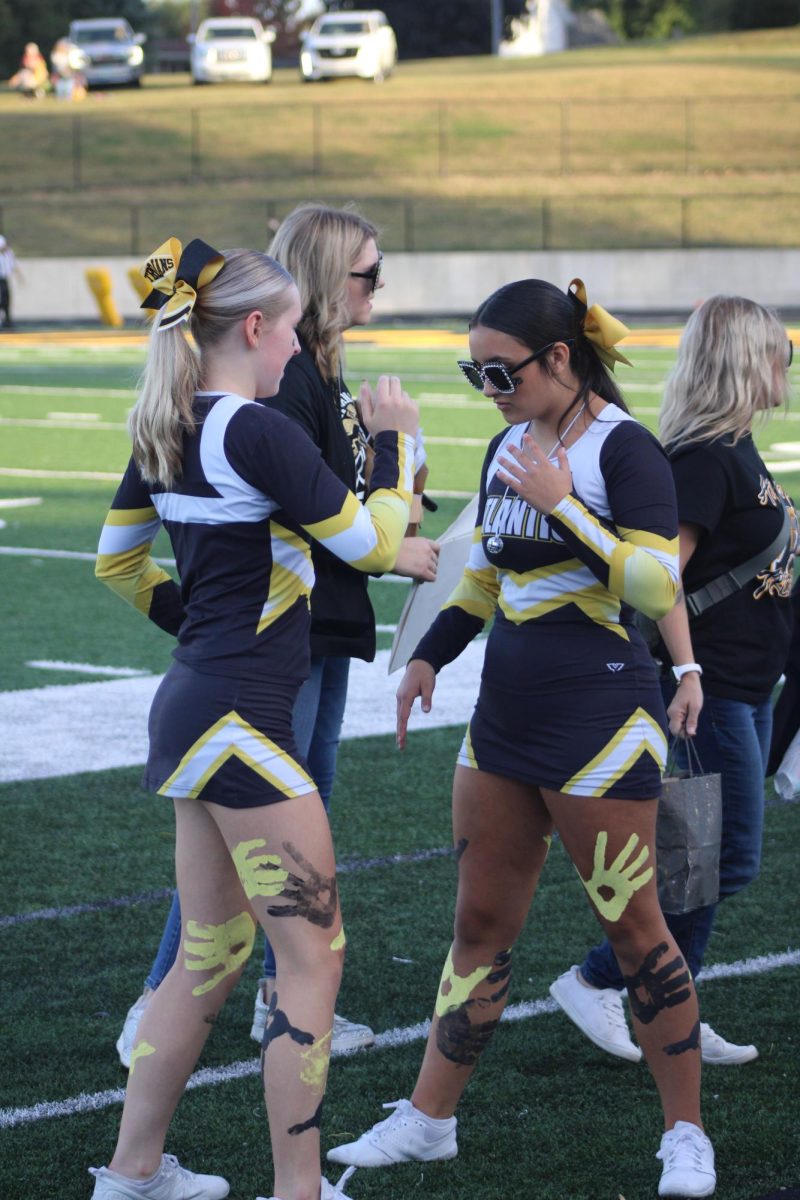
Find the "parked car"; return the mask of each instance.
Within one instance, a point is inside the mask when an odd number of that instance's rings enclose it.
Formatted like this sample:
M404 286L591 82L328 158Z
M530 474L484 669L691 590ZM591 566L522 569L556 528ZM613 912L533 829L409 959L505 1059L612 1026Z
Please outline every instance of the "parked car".
M307 82L349 76L382 81L392 73L397 61L397 46L394 32L383 12L371 10L330 13L318 18L304 38L300 58L302 78Z
M143 45L147 36L142 33L135 33L125 18L109 18L83 19L72 21L69 28L69 41L75 45L83 56L80 69L89 87L114 84L139 86L144 72L144 58Z
M192 81L196 84L231 81L270 82L272 75L272 59L271 44L275 38L274 30L264 28L258 19L245 17L226 17L203 20L195 35L190 35Z

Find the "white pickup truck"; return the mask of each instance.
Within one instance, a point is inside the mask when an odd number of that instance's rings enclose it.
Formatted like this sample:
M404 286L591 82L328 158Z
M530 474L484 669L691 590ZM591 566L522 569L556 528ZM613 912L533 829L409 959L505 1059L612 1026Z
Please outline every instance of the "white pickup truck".
M83 60L81 68L90 87L115 84L139 86L144 72L144 60L143 45L147 35L135 32L124 18L97 18L72 21L69 28L69 41L81 51Z

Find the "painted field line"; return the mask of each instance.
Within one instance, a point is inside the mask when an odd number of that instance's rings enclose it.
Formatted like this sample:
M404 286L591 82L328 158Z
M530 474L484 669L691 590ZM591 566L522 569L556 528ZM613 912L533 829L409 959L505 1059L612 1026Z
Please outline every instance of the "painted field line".
M85 1093L59 1101L45 1101L26 1107L0 1109L0 1128L12 1128L52 1118L99 1111L123 1102L125 1090L118 1088L90 1094ZM787 967L800 965L800 949L781 954L769 955L728 964L718 964L700 972L698 982L735 977L748 977ZM260 1057L235 1062L224 1067L206 1068L194 1073L187 1083L187 1090L221 1084L260 1075L261 1070ZM373 1051L398 1047L424 1040L428 1034L431 1022L425 1020L418 1023L385 1031L376 1036ZM557 1012L559 1007L551 998L508 1005L501 1018L503 1022L525 1020ZM333 1051L332 1058L341 1056L340 1052Z
M162 676L151 675L137 678L50 686L0 693L0 782L60 777L79 773L143 765L147 756L147 713ZM344 739L391 734L395 726L397 676L387 675L390 650L379 650L372 664L353 659L342 733ZM450 726L465 726L474 708L486 641L476 640L439 675L431 713L423 714L415 707L409 725L413 743L413 731ZM31 738L31 729L41 729L46 720L47 738ZM453 763L442 765L447 791Z
M120 678L131 678L153 675L150 671L143 669L96 665L55 660L30 660L25 663L26 667L42 670L60 671Z
M126 896L105 898L100 900L56 907L49 907L0 917L0 930L43 920L61 920L157 902L172 896L174 888L168 887ZM452 845L403 853L398 853L370 858L352 858L338 862L336 867L337 875L349 874L413 863L420 863L453 856L455 852Z
M99 481L118 482L122 479L123 470L112 472L73 471L18 468L0 466L0 476L39 479L68 479Z
M42 428L56 430L104 431L127 432L127 425L123 422L104 422L100 420L90 422L71 419L18 418L0 417L0 426L31 428Z
M467 447L477 447L485 450L487 443L487 438L456 437L442 436L433 436L425 435L425 441L426 445L458 446Z
M0 555L27 557L61 559L94 562L97 558L95 552L84 552L27 547L0 546ZM159 558L152 558L156 564L167 567L175 567L175 560L171 558Z
M43 497L21 497L17 498L0 498L0 508L15 508L36 506L41 505L43 501Z
M82 396L123 398L128 399L135 396L135 389L108 389L100 386L94 387L62 387L47 385L27 385L1 384L0 389L0 394L15 394L68 397L73 396ZM59 413L58 416L69 416L74 414Z
M102 414L95 412L75 411L77 412L63 411L51 411L46 414L47 420L72 420L86 422L92 422L101 420Z

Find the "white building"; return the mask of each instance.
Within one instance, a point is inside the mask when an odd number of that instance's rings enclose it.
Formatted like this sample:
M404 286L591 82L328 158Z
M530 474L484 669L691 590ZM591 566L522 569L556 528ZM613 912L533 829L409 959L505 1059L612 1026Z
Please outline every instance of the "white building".
M528 57L563 51L568 48L568 27L574 18L564 0L527 0L527 14L512 20L511 25L512 34L510 39L499 44L499 55L505 57Z

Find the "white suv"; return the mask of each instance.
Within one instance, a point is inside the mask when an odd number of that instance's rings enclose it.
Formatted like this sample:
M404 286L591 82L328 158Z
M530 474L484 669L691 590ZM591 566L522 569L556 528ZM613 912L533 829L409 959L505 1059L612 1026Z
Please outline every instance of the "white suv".
M120 84L139 85L144 71L144 55L142 47L147 37L142 33L134 33L127 20L120 18L98 18L72 21L69 28L69 41L79 48L81 55L81 69L89 86Z
M372 10L330 13L317 19L304 39L300 57L302 79L307 82L349 76L381 81L391 74L397 62L397 46L394 32L383 12Z
M270 82L272 75L272 60L271 45L275 37L274 31L264 29L258 19L245 17L208 18L201 23L196 34L190 36L192 81L196 84L231 81Z

